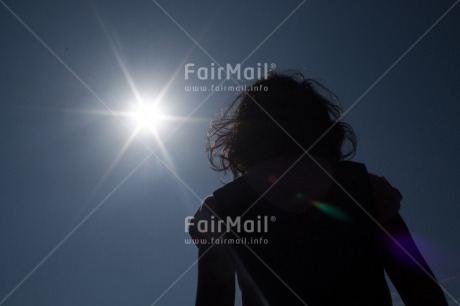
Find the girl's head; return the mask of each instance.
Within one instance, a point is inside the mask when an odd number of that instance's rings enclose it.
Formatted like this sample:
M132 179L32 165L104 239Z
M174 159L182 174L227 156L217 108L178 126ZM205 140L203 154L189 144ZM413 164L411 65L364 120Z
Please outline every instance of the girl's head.
M207 152L214 170L221 171L230 170L235 177L245 173L249 168L258 163L281 155L292 154L302 154L305 150L309 150L309 154L335 160L340 160L354 155L356 147L356 139L352 128L339 120L341 113L341 107L336 103L337 99L330 91L316 81L305 78L301 73L287 74L272 73L265 79L257 81L250 88L239 95L223 114L222 118L212 122L208 134ZM349 148L345 153L342 147L348 142Z

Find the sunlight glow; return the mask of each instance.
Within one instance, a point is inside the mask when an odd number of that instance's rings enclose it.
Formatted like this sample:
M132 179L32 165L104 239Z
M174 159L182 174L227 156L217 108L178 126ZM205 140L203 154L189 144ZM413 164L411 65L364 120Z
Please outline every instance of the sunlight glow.
M162 119L164 119L164 115L163 111L160 106L156 103L149 104L141 102L137 104L135 108L132 112L130 117L132 118L136 126L136 129L142 130L144 129L148 129L153 132L156 131L161 124Z

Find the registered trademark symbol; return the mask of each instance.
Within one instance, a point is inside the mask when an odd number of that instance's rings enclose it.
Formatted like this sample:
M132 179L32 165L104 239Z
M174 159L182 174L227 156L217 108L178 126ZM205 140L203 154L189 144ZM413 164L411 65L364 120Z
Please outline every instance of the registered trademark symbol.
M270 68L271 70L275 70L276 66L275 62L274 64L273 62L271 65L270 63Z
M276 216L271 216L270 219L271 222L275 222L276 220Z

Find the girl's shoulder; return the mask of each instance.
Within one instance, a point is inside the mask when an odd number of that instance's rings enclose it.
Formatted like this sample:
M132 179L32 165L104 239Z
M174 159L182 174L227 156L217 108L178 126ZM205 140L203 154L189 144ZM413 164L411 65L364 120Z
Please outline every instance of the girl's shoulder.
M386 179L385 177L369 173L369 178L374 191L375 201L380 222L384 223L392 218L398 214L400 207L400 201L402 200L402 196L399 190L391 185Z

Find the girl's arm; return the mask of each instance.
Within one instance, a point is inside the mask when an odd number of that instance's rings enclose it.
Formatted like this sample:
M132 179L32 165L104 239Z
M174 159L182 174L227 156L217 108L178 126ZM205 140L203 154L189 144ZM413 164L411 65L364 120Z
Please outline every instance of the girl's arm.
M229 260L225 250L219 245L210 245L206 247L200 247L199 251L198 270L198 282L196 302L196 306L233 306L235 298L235 272Z
M189 233L194 240L197 241L198 250L198 281L196 301L196 306L233 306L235 298L235 271L231 261L230 253L230 247L223 244L212 244L214 240L225 237L226 234L222 237L222 233L217 231L208 231L204 232L199 230L197 226L197 222L212 222L217 219L215 212L217 211L215 198L210 195L204 202L195 214L189 226Z
M442 290L434 275L415 244L405 223L399 214L384 223L383 226L388 232L398 243L383 233L384 251L384 263L387 274L397 290L405 305L413 306L423 305L440 306L448 305ZM401 245L407 252L402 250Z

